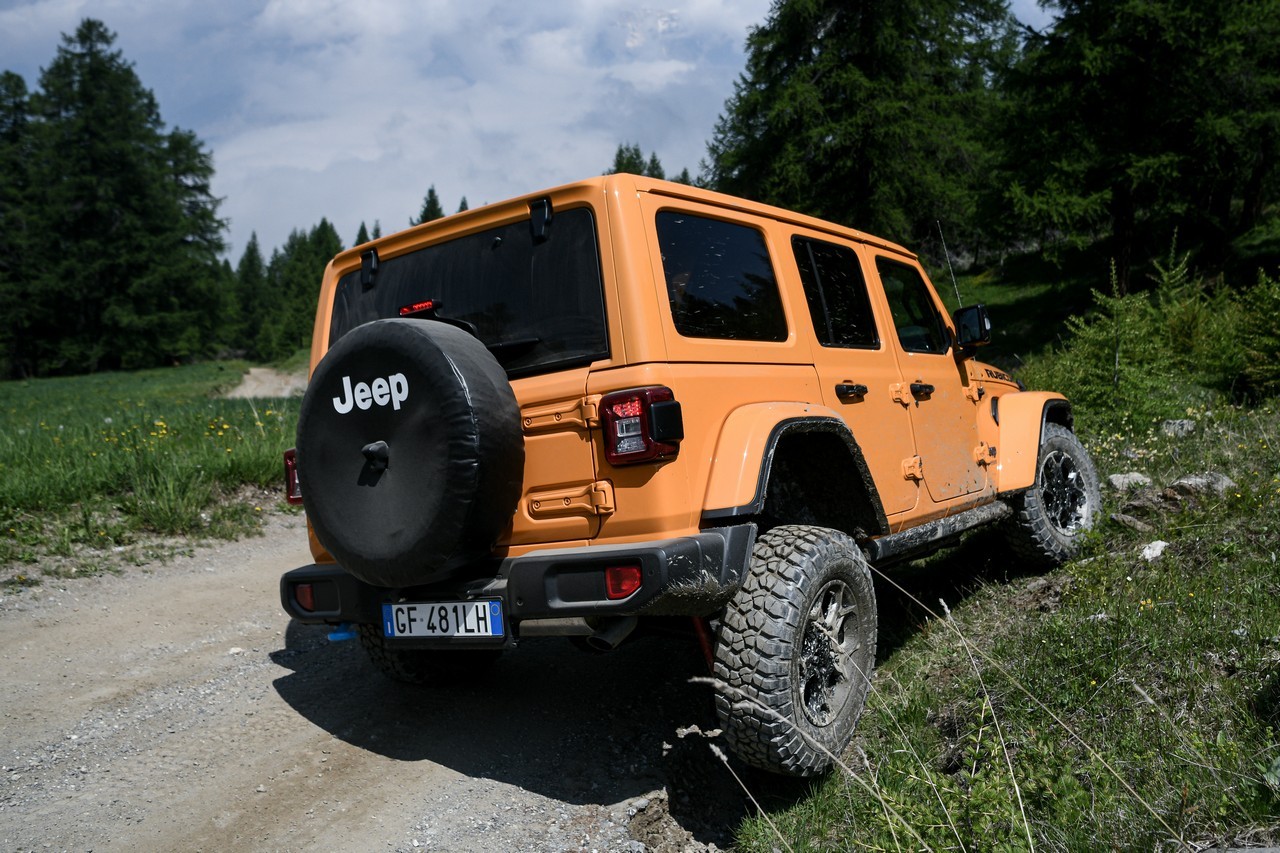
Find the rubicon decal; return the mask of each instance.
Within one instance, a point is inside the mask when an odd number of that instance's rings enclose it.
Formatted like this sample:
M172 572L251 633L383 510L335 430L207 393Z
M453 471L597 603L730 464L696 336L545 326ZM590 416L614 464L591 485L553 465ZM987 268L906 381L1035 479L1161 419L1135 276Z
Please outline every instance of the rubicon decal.
M377 377L371 383L359 382L353 386L349 376L343 376L343 392L341 396L332 398L335 410L340 414L349 413L355 407L368 411L373 405L382 406L391 405L395 410L399 410L403 402L407 400L408 392L407 378L401 372L385 378Z

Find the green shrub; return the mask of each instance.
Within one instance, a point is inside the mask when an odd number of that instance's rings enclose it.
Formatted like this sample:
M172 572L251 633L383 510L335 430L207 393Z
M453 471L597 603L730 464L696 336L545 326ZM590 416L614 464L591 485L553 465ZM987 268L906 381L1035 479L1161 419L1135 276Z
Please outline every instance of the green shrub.
M1082 415L1095 430L1114 426L1122 420L1145 421L1176 415L1172 402L1169 388L1185 381L1176 368L1175 357L1149 293L1126 294L1119 291L1113 276L1111 293L1094 290L1095 310L1085 316L1068 319L1069 340L1060 348L1029 362L1020 374L1029 387L1060 390L1072 400L1078 415Z
M1277 302L1248 309L1228 287L1192 275L1188 256L1171 251L1166 262L1156 262L1153 291L1122 293L1112 272L1111 293L1094 290L1094 311L1067 321L1070 337L1061 348L1029 362L1020 375L1029 386L1060 391L1072 400L1087 429L1095 432L1183 416L1188 406L1207 405L1225 395L1238 394L1248 360L1247 341L1255 340L1261 353L1272 352L1272 361L1256 369L1262 382L1277 383L1273 356L1279 346L1272 318L1280 304L1280 289L1271 296ZM1251 318L1260 324L1253 336L1242 334L1242 323ZM1265 297L1254 297L1254 288L1244 298L1265 301Z
M1240 331L1243 353L1242 373L1246 389L1257 397L1273 397L1280 394L1280 280L1259 273L1258 283L1243 295Z

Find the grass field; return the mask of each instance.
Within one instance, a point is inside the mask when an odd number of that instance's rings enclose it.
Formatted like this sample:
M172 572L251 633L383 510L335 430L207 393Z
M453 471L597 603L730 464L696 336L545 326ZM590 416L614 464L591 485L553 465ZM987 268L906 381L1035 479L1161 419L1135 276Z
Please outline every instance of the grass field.
M256 516L281 498L283 450L293 445L297 400L263 401L223 399L221 393L238 383L245 364L215 363L137 372L0 383L0 564L5 584L38 584L43 575L91 574L110 569L123 560L145 560L159 549L176 547L174 538L234 537L257 527Z

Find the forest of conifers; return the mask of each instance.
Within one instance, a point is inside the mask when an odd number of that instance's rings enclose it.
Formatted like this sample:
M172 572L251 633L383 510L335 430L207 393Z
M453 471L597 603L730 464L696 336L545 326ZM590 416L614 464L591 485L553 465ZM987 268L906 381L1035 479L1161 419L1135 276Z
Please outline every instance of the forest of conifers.
M1203 272L1245 282L1280 259L1280 0L1056 0L1047 4L1057 21L1042 32L1018 24L1003 0L779 0L748 36L746 65L720 116L694 183L830 219L904 243L939 262L943 234L953 260L983 267L1029 251L1056 261L1083 250L1113 263L1121 287L1175 239ZM192 131L166 128L157 103L102 22L87 18L59 47L33 87L10 70L0 75L0 373L17 377L142 367L235 353L262 360L281 359L308 344L320 271L345 244L321 211L266 257L255 236L235 264L224 256L226 227L211 189L213 155ZM646 161L637 145L619 145L613 169L662 174L656 153ZM445 214L432 187L414 223Z

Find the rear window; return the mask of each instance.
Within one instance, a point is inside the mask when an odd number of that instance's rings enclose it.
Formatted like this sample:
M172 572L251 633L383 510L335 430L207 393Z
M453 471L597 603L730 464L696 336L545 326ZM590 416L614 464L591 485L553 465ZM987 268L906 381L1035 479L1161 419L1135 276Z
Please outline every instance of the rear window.
M512 377L548 372L590 362L609 355L599 257L594 218L588 207L556 211L546 240L535 240L528 219L380 261L374 287L364 290L359 269L343 276L338 283L332 314L330 345L359 325L379 319L397 317L402 307L430 300L438 305L438 316L471 328Z
M662 211L657 214L656 225L673 320L678 332L687 337L767 341L787 340L788 329L770 256L762 234L754 228L680 212Z

